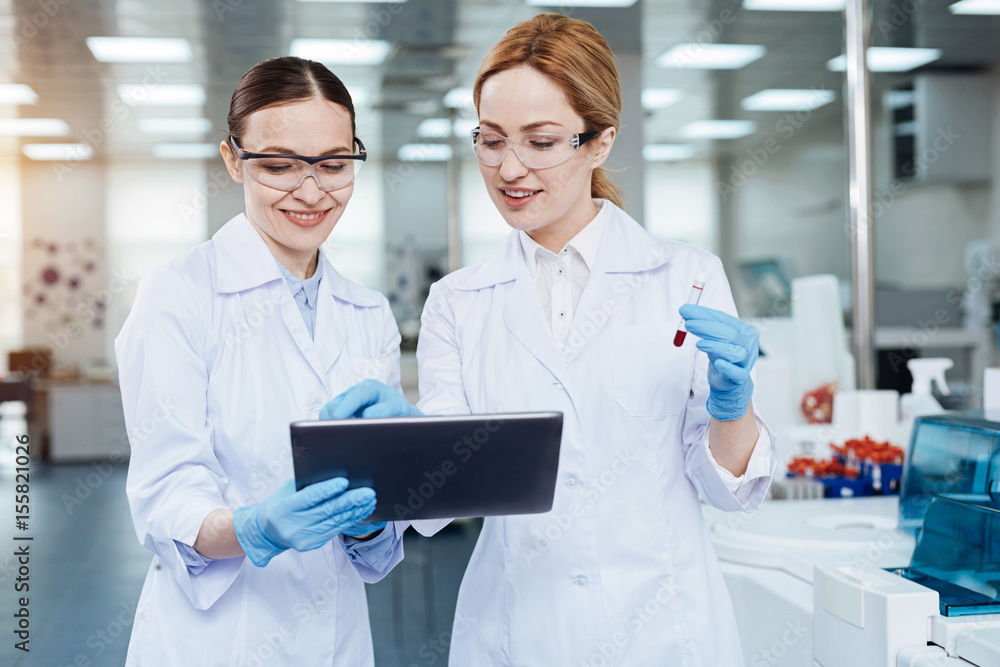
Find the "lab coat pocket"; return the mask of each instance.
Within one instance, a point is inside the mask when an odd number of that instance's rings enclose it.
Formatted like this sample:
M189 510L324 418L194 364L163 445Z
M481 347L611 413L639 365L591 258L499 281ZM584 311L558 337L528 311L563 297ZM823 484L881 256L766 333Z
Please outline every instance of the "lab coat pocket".
M685 347L675 347L672 342L673 332L668 323L646 323L617 327L613 333L613 368L615 399L619 406L631 417L662 417L677 416L683 412L690 389L690 356Z
M371 358L363 358L357 357L351 359L351 363L353 378L353 382L357 383L367 379L374 379L380 382L387 383L389 378L391 360L389 357Z

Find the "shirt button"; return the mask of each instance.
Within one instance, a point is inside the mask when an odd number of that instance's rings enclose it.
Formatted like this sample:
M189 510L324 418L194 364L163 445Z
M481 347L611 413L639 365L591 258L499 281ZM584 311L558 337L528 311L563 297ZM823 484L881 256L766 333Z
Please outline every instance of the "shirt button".
M565 312L560 312L559 315L560 318L564 318L565 316Z
M578 481L576 477L570 474L565 481L565 487L572 489L577 487Z
M586 586L589 582L588 577L581 575L573 580L573 583L581 587Z

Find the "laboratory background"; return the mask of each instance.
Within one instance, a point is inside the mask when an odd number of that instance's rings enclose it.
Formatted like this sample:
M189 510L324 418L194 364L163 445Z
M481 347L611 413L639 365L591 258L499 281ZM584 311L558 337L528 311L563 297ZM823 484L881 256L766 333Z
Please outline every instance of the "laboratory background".
M415 349L423 304L433 281L488 257L510 231L485 191L468 134L477 125L471 86L486 50L519 21L550 10L590 21L610 42L623 81L624 111L609 165L631 215L655 235L691 244L721 256L740 314L761 332L754 404L774 431L779 465L767 502L752 516L704 510L734 605L748 666L1000 665L998 598L1000 458L1000 380L993 373L1000 353L1000 2L989 0L580 0L563 4L521 0L410 0L398 3L286 0L0 0L0 490L0 665L123 665L142 582L152 556L136 541L124 489L129 453L113 347L144 273L205 241L243 208L243 189L230 179L219 153L232 91L244 72L262 59L291 54L323 62L343 80L355 101L358 130L369 153L348 208L324 247L340 273L387 296L402 334L403 390L417 401ZM430 540L408 532L405 560L382 581L367 587L377 666L446 665L458 586L480 529L478 520L459 521ZM31 653L13 649L17 535L32 535ZM30 525L18 529L13 501L20 435L30 438ZM593 666L616 664L611 647Z

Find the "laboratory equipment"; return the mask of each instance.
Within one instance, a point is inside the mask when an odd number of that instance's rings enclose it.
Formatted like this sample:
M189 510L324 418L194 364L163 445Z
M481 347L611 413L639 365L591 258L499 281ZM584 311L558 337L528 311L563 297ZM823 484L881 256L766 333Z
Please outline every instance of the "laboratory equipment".
M909 566L882 569L869 563L859 567L817 567L815 574L814 657L819 667L921 667L927 665L982 667L1000 665L1000 487L997 446L1000 441L1000 415L979 411L917 418L900 503L900 524L916 532L917 540Z
M700 272L697 276L693 284L686 303L697 305L703 292L706 276L705 272ZM687 332L684 318L681 319L673 341L675 347L680 347L683 345Z

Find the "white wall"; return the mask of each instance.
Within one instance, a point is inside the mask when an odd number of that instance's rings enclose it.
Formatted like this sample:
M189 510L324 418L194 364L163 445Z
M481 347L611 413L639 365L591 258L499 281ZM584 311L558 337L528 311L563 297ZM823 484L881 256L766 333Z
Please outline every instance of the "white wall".
M652 233L663 238L685 242L713 253L718 253L718 234L716 198L712 166L708 160L690 160L676 163L659 162L647 163L645 171L645 220L639 221Z
M0 201L4 204L0 209L0 369L7 369L7 352L20 347L22 343L22 293L21 268L22 247L21 234L21 194L20 173L16 159L1 159L0 164Z

